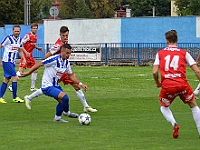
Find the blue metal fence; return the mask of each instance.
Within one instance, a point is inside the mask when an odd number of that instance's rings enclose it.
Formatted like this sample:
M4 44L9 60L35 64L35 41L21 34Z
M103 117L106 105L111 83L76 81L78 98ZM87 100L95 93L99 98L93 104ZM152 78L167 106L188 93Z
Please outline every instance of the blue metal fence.
M154 60L155 58L156 53L162 48L168 46L164 43L102 43L100 44L101 56L101 61L104 62L105 65L108 65L109 61L113 61L117 60L122 61L133 61L131 60L137 61L138 66L140 66L141 61L146 60ZM200 52L200 43L178 43L178 47L182 48L186 50L191 54L194 59L196 59L196 58ZM34 50L33 55L35 58L36 59L44 59L44 57L48 50L53 44L49 44L43 45L45 44L40 44L39 47L43 47L43 52L37 51L39 50ZM2 57L3 53L3 49L1 49L0 52L0 57Z

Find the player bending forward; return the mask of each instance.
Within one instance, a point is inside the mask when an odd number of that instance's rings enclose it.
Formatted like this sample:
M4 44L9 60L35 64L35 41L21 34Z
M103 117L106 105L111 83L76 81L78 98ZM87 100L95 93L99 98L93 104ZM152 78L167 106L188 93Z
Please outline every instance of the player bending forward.
M85 97L83 92L80 87L80 86L84 87L85 85L80 82L79 85L74 82L70 79L66 73L65 72L59 81L59 82L63 82L65 86L66 85L68 84L72 85L76 92L76 94L80 100L82 104L84 107L84 112L97 112L97 109L95 109L88 105L88 104ZM63 25L60 29L60 37L50 49L48 53L46 54L45 58L47 58L53 55L60 54L63 44L67 44L68 42L68 37L69 31L68 27L64 26ZM24 97L26 106L29 109L31 109L31 105L30 105L33 98L37 97L43 94L42 90L40 89L38 89L38 90L34 92L30 95L27 95Z
M79 84L80 84L80 82L74 75L71 69L70 63L69 63L68 59L71 54L71 46L68 44L64 44L61 50L61 53L57 55L52 56L40 62L32 67L28 72L24 73L22 73L22 76L26 76L29 75L40 67L43 66L45 67L42 79L41 86L42 93L53 98L58 101L58 103L56 107L56 114L54 118L55 123L56 122L67 122L67 121L62 119L61 117L62 113L70 117L77 118L79 114L71 113L69 110L69 99L68 95L64 93L61 87L58 82L64 72L66 72L69 76L69 77L74 83ZM86 90L87 90L87 86L85 85L86 86L81 86Z

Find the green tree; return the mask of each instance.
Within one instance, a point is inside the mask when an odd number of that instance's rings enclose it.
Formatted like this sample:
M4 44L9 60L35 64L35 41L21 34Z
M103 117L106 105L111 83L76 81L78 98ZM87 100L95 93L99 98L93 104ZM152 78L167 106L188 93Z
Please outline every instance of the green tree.
M75 8L77 8L75 12L75 17L78 18L91 18L92 16L91 12L88 6L85 2L85 0L77 0L77 7Z
M23 10L24 6L24 2L20 0L14 0L16 1L10 0L1 0L0 3L0 26L3 26L5 24L23 24L24 20L23 17L24 19L24 12L23 14L24 8Z
M59 17L64 19L69 18L75 18L75 17L74 13L75 15L76 5L76 0L62 0L61 3L59 13L58 17L59 15Z
M92 13L94 18L109 18L114 17L116 8L121 6L122 0L111 0L113 1L105 0L98 1L96 0L86 0L86 2L91 10Z
M175 3L175 4L177 8L177 14L180 16L197 15L200 15L200 8L199 10L200 6L200 0L176 0Z
M129 8L130 8L132 12L132 16L134 17L135 16L153 16L153 7L155 7L155 15L158 16L169 16L171 13L171 0L123 0L123 3L125 3L129 4Z
M3 26L5 24L24 24L24 0L0 0L0 26ZM31 16L31 22L35 22L39 20L41 18L40 11L42 7L43 3L44 5L45 0L31 0L30 12Z
M51 0L45 0L42 7L40 11L40 14L41 18L45 18L49 17L50 14L49 11L52 5L52 4Z
M45 5L46 0L31 0L30 12L31 18L31 23L34 22L36 22L42 18L41 14L41 10L42 10L44 3Z

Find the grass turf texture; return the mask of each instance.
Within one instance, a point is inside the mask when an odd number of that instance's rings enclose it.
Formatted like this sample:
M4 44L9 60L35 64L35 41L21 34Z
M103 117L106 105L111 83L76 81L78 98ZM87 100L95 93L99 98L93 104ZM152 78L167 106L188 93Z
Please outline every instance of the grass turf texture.
M27 110L24 103L12 103L12 93L7 90L4 97L8 103L6 104L0 104L0 149L5 150L52 150L56 149L61 150L85 150L148 150L167 150L171 149L186 150L196 150L200 148L197 130L188 105L185 105L177 98L170 108L171 108L177 121L181 125L179 139L173 139L172 134L172 125L165 120L160 111L160 107L157 98L159 91L156 87L151 74L152 67L90 67L76 66L72 68L80 80L84 83L88 85L89 89L85 94L88 102L91 106L98 109L98 113L90 113L93 122L88 126L81 126L77 119L62 117L70 122L66 123L57 123L53 122L55 111L56 101L49 97L43 95L33 100L31 110ZM61 84L63 88L68 94L70 98L70 108L72 112L83 113L83 108L71 85L65 86ZM19 79L18 86L18 96L23 98L25 95L30 94L30 76ZM193 72L188 67L187 72L189 81L193 88L196 88L198 82ZM43 69L40 69L38 74L37 87L39 87ZM1 69L0 74L3 78L3 73Z

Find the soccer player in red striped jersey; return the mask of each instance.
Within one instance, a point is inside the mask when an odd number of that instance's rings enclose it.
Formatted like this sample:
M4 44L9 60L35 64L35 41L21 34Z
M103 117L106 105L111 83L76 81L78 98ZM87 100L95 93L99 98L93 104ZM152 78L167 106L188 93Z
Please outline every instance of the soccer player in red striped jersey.
M63 82L65 86L66 85L69 84L73 86L75 90L77 95L84 107L84 111L87 112L97 112L97 109L95 109L88 105L88 104L85 97L83 92L80 87L85 87L86 85L80 82L80 85L76 84L71 80L70 79L67 74L63 74L59 82ZM68 27L64 26L63 25L60 29L60 38L58 38L54 45L50 48L48 53L45 56L45 58L47 58L53 55L60 54L61 50L63 44L67 44L68 43L68 39L69 31ZM30 103L31 100L36 97L42 94L42 93L41 89L38 89L38 90L31 94L32 95L25 96L25 100L27 108L29 109L31 108Z
M186 75L186 69L187 63L194 72L197 78L200 80L200 70L199 70L195 61L192 57L187 51L177 47L177 43L178 39L177 33L173 30L172 30L165 33L166 42L168 46L164 48L157 53L152 72L153 76L154 79L157 87L161 87L161 90L159 95L159 99L161 107L160 108L161 112L168 122L170 122L173 127L173 136L174 138L178 138L179 134L179 129L180 127L176 121L174 117L172 112L169 107L176 97L179 96L183 103L188 104L192 112L193 118L196 124L196 125L198 132L199 136L200 134L200 110L195 100L194 96L193 91L187 80ZM160 72L160 78L159 80L158 72Z

